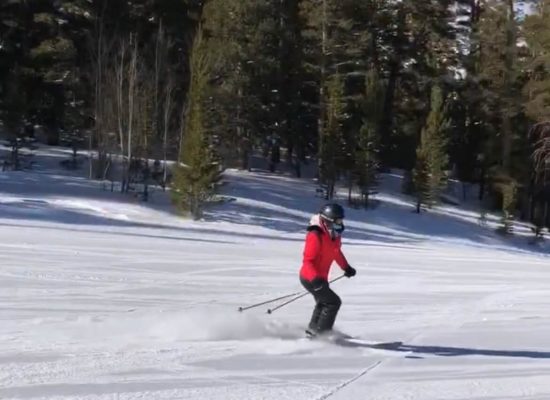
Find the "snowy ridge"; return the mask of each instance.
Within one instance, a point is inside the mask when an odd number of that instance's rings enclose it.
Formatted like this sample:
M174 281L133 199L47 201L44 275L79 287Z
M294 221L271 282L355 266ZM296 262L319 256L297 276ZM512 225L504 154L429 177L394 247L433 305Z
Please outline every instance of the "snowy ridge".
M548 282L550 277L546 247L535 248L526 244L525 236L506 240L477 224L474 208L445 206L419 216L412 213L412 205L388 184L375 211L349 210L343 250L358 272L356 278L340 280L332 285L344 302L335 327L346 334L374 342L403 341L402 347L382 351L358 343L347 346L301 338L313 304L308 296L268 315L266 306L239 313L238 308L301 290L297 277L305 225L322 201L314 196L314 182L256 172L227 171L224 195L233 200L209 208L203 221L176 219L164 192L154 192L151 203L142 203L101 189L101 184L39 165L36 172L0 174L0 399L110 399L288 399L441 400L550 399L550 363ZM336 266L332 278L341 273Z

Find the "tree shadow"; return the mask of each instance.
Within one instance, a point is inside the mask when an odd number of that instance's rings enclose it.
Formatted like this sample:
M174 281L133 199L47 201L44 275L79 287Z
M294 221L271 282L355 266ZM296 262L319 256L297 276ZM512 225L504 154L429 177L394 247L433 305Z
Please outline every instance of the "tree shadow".
M210 222L217 222L221 221L233 224L259 226L284 233L305 233L310 218L327 202L323 199L315 196L316 183L307 179L298 180L292 177L276 175L265 172L256 172L252 174L246 173L229 174L228 181L224 195L238 199L215 207L209 207L203 219ZM374 229L366 225L366 219L375 214L366 213L362 210L356 210L348 207L346 211L347 215L347 227L344 235L345 239L401 244L407 243L414 244L422 241L416 235L403 232L386 232ZM352 245L349 241L345 245Z
M180 240L226 244L235 244L240 243L233 238L276 240L290 242L301 242L303 239L274 235L268 235L235 231L225 231L213 228L189 226L182 226L117 219L90 213L86 213L81 210L61 207L57 207L45 200L31 199L22 199L0 204L0 218L6 221L28 221L56 223L55 229L70 232L84 232L115 235ZM173 235L127 231L119 231L91 229L84 228L85 226L96 227L104 226L126 228L132 228L156 230L173 233ZM38 229L51 229L53 227L30 223L23 224L6 222L0 222L0 225L10 227L30 227ZM200 237L188 237L189 232L199 235L209 235L213 237L228 236L229 240L213 239L204 239ZM71 228L63 226L79 226L79 228Z
M413 201L406 196L399 193L394 193L389 197L385 194L378 196L379 206L375 209L354 208L347 206L346 199L339 197L334 200L346 205L346 222L347 228L343 238L364 241L369 241L392 244L402 243L419 244L435 238L440 241L451 240L459 240L480 248L489 248L505 252L513 252L520 251L531 254L548 254L550 249L535 248L518 237L503 237L487 227L480 226L474 219L465 218L458 208L455 216L452 210L443 212L437 210L424 212L419 215L414 212ZM312 180L304 179L299 180L292 177L260 172L250 173L229 173L225 194L238 200L208 210L205 219L211 221L222 221L231 223L260 226L286 233L304 232L311 215L317 212L325 200L315 196L316 183Z
M391 212L377 213L372 213L370 217L371 222L397 231L404 236L413 235L421 242L433 237L438 239L445 238L467 241L468 246L491 249L514 254L518 253L544 255L550 254L550 248L531 246L526 236L516 235L503 236L490 227L482 226L475 222L463 219L451 213L432 212L428 211L419 215L415 213L407 206L391 204L386 209L392 208ZM420 240L418 236L424 236L424 239Z
M123 204L132 203L158 211L166 212L176 216L176 211L171 203L168 191L163 191L161 187L152 183L149 187L148 201L138 200L140 194L136 192L128 193L120 193L120 185L115 182L114 188L111 192L111 181L104 181L88 178L88 169L85 165L77 170L64 169L59 165L60 161L71 156L67 149L60 147L48 147L46 153L36 154L34 157L36 164L32 169L20 171L7 171L0 174L0 192L11 195L34 197L61 196L82 199L107 200L111 202L118 202Z
M237 242L215 239L209 239L192 237L182 236L176 236L130 232L102 231L82 228L78 229L74 228L69 228L57 226L53 229L66 232L80 232L128 237L148 238L155 239L161 239L179 241L197 242L221 244L228 244L233 245ZM32 225L26 224L20 224L0 222L0 226L19 228L23 227L44 230L52 230L51 226Z
M275 231L273 235L247 234L241 230L240 236L296 241L303 238L284 238L290 234L305 234L305 229L311 215L317 212L325 200L314 195L318 184L312 179L297 179L290 175L265 172L227 171L224 178L229 183L223 187L222 195L237 199L237 201L209 205L205 214L204 221L227 222L239 225L257 226ZM439 240L452 239L467 241L473 246L488 247L504 251L520 251L533 254L549 253L548 249L533 247L518 238L503 238L488 229L450 214L432 213L414 214L412 202L409 207L407 197L395 193L389 201L381 196L379 208L369 211L347 207L347 228L343 239L374 242L396 245L406 244L415 245L435 237ZM7 173L0 177L0 192L14 196L44 199L49 196L56 197L62 196L72 198L106 200L124 205L129 203L173 215L176 221L177 214L171 204L168 192L156 191L147 202L134 203L129 195L104 190L102 182L89 180L82 176L75 176L53 168L67 152L50 148L51 153L39 156L45 166L53 166L39 171ZM144 226L162 229L182 229L152 224L139 225L103 220L101 224L125 226ZM67 219L62 223L97 224L97 220L74 213L74 221ZM204 233L223 234L223 231L205 229ZM31 219L48 219L34 215ZM346 203L345 199L339 198L340 202ZM388 176L390 187L392 177ZM353 245L349 240L345 245ZM26 217L21 213L18 218Z
M344 347L357 348L380 349L387 351L398 353L406 353L414 355L429 355L443 357L480 356L492 357L513 358L544 359L550 359L550 351L516 350L502 350L458 347L444 346L418 345L414 345L398 343L386 343L374 344L358 342L344 338L337 341L337 344Z

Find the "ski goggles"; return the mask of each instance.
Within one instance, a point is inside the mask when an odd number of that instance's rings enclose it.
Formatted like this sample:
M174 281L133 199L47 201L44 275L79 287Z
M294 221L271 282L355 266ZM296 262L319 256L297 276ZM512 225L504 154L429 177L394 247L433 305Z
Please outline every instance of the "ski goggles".
M329 229L339 234L341 234L345 229L344 222L342 218L338 218L333 221L327 219L326 222Z
M343 223L343 221L340 222L342 223L334 223L332 227L332 228L336 233L340 234L344 231L345 227Z
M344 223L343 219L342 218L338 218L333 220L331 219L324 219L326 220L328 224L335 225L343 225Z

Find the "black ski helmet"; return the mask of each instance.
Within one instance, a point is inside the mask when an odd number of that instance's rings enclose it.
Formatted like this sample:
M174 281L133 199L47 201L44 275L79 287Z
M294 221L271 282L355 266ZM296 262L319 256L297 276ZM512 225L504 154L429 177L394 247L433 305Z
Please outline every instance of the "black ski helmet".
M320 214L322 218L331 222L335 222L339 219L344 219L345 217L344 209L341 205L334 203L324 204L320 211Z

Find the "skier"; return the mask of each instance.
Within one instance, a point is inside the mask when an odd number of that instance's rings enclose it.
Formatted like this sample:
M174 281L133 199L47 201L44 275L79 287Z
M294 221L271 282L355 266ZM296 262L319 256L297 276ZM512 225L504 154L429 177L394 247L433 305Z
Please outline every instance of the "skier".
M329 286L328 277L331 266L335 260L348 278L356 275L356 270L350 266L341 250L341 236L345 228L343 221L345 216L343 207L338 204L331 203L323 206L318 214L313 215L308 225L303 254L303 261L300 271L300 280L305 289L312 294L316 303L306 332L308 336L314 336L331 331L341 304L340 298Z

